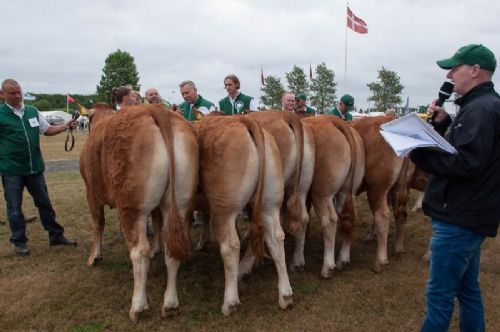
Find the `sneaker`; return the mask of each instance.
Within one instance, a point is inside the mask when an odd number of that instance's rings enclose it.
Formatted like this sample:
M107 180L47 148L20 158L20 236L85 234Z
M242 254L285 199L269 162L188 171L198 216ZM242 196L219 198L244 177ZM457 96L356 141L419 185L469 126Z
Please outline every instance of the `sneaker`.
M52 246L77 246L77 241L71 240L69 240L63 235L58 238L59 239L54 240L50 240L49 245Z
M26 245L27 244L17 244L19 245L15 245L15 251L17 255L22 256L28 256L30 254L29 250Z
M35 215L30 215L26 217L25 218L25 222L27 223L31 223L36 221L37 220L37 216Z

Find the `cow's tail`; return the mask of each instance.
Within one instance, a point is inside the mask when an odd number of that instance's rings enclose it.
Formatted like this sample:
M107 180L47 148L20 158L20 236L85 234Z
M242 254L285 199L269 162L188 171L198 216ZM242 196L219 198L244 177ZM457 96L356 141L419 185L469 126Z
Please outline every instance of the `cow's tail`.
M293 191L287 202L287 212L288 214L286 227L287 231L293 234L299 231L302 226L302 207L299 195L304 155L304 130L303 125L299 117L292 113L282 112L286 121L294 134L297 152L296 165L296 169L293 186Z
M180 212L177 203L175 189L176 185L175 176L175 161L173 129L171 119L174 115L161 108L155 108L151 113L156 124L160 129L167 149L167 153L170 165L169 170L169 186L168 188L171 200L171 206L167 224L166 232L164 232L166 248L170 256L178 260L184 260L189 256L190 246L190 240L188 230L188 226Z
M266 163L265 162L265 142L263 130L256 121L246 116L238 117L238 118L247 128L256 146L259 159L259 173L257 187L254 196L251 217L251 221L249 227L249 234L250 242L254 255L258 259L264 256L264 229L262 219L262 210Z
M331 115L332 122L336 127L344 136L348 142L350 148L351 162L347 179L342 189L346 195L345 201L343 204L340 215L340 231L346 236L351 236L355 225L356 214L354 200L355 192L354 181L356 173L356 163L357 159L356 155L357 147L356 141L350 129L349 125L345 123L341 120Z

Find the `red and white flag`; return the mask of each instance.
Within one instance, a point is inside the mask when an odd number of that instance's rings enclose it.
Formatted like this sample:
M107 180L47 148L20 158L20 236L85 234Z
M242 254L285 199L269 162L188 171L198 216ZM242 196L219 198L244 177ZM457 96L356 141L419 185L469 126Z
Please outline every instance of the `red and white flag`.
M75 101L73 97L71 97L68 93L67 98L67 102L70 103L74 103Z
M353 14L349 7L347 7L347 27L348 27L354 31L361 34L365 34L369 32L368 31L367 25L364 21Z

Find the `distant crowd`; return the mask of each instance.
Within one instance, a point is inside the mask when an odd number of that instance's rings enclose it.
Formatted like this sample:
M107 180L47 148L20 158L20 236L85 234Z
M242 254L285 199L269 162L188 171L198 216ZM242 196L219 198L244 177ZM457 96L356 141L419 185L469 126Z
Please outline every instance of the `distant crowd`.
M184 116L188 121L193 121L202 116L210 114L219 113L225 115L232 115L258 111L258 104L254 98L240 92L240 79L235 75L227 75L224 79L224 87L227 92L227 96L218 101L218 106L200 95L194 82L189 80L183 82L179 84L180 92L185 101L179 105L178 112ZM134 91L131 85L124 86L113 88L112 93L112 101L114 109L119 110L124 107L145 103L148 104L162 104L169 108L173 107L169 103L162 98L157 88L151 88L147 89L143 98L138 91ZM286 91L282 97L282 111L288 111L307 116L316 115L318 111L307 105L307 95L304 93L295 93ZM347 121L351 121L353 117L350 111L354 110L354 99L350 94L345 94L340 99L339 104L324 113L338 116Z

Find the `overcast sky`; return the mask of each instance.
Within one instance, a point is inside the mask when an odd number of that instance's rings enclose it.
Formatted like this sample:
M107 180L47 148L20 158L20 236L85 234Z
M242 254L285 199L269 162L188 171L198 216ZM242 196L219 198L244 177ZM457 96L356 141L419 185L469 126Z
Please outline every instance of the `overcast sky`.
M435 64L436 60L451 56L460 46L472 43L483 43L500 57L500 0L353 0L348 3L354 14L367 22L369 33L363 35L347 30L347 84L345 84L346 2L333 0L209 0L205 1L101 0L76 1L72 0L30 1L22 0L12 1L2 0L0 4L2 19L0 58L0 79L13 78L20 82L25 92L42 93L90 94L95 92L107 56L118 49L129 52L134 58L140 76L141 94L149 87L157 87L164 98L179 104L182 100L178 88L178 83L189 78L196 83L200 94L215 103L224 96L223 79L226 74L236 74L241 80L241 92L259 99L261 65L265 75L278 76L286 84L285 74L298 64L308 74L310 62L314 66L323 62L335 72L338 99L344 93L353 94L358 107L365 108L370 94L367 83L375 81L382 66L396 72L404 86L403 105L408 95L412 107L428 103L434 98L447 73ZM498 90L500 81L498 73L494 78Z

